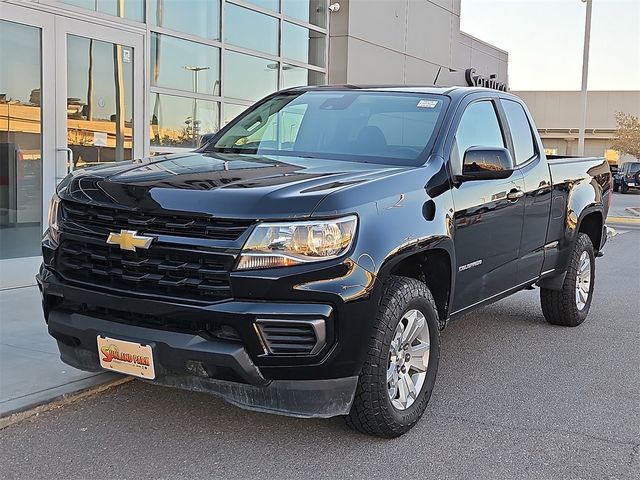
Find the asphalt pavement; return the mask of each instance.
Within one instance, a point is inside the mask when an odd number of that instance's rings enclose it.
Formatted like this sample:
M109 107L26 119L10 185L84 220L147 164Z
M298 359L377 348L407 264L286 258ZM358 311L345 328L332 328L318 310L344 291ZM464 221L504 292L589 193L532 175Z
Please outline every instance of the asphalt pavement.
M623 217L627 216L640 218L636 216L636 212L640 209L640 189L630 189L627 194L617 193L613 193L613 200L609 212L609 217Z
M640 229L620 225L597 264L596 292L589 319L576 329L546 325L540 310L537 291L525 291L478 311L448 326L442 336L442 356L436 386L425 416L413 430L399 439L385 440L351 432L340 418L325 420L304 420L243 411L209 395L158 387L138 380L23 421L0 430L0 464L3 478L225 478L229 479L302 478L592 478L640 479L640 277Z

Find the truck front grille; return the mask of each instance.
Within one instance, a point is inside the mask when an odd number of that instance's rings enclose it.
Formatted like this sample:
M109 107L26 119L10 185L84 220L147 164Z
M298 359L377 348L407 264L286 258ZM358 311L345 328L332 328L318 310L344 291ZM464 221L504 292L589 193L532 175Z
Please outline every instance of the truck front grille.
M149 233L212 239L217 240L235 240L253 224L253 220L235 220L214 218L202 215L190 215L182 213L178 215L163 215L147 214L142 212L116 208L83 204L65 200L62 204L62 213L66 229L77 233L89 231L102 234L123 229L135 230L141 233Z
M78 282L85 285L156 296L165 299L169 298L211 302L224 300L232 297L228 273L234 260L233 256L202 250L167 248L155 245L148 249L138 249L135 253L123 251L119 247L87 240L73 240L65 239L57 250L56 269L66 280Z

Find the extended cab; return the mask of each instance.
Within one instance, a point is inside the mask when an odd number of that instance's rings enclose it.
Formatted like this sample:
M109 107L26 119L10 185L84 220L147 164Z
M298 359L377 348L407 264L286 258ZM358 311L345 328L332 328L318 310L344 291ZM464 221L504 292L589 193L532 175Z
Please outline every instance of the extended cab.
M611 196L611 174L605 158L546 157L531 117L521 100L507 93L481 88L344 87L297 88L275 93L246 111L194 152L105 165L73 172L58 187L49 211L50 226L43 239L43 264L38 276L49 333L57 339L62 361L86 371L112 370L166 385L213 393L241 407L302 417L347 415L348 423L358 430L383 436L398 436L413 426L423 414L434 386L440 351L440 332L449 321L520 290L539 286L543 316L554 325L577 326L585 320L593 298L596 260L606 241L604 221Z

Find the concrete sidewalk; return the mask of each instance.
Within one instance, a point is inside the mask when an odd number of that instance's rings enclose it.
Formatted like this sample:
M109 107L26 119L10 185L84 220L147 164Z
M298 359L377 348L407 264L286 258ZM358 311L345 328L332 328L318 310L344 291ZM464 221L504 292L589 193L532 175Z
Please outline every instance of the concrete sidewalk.
M110 373L88 373L77 370L60 361L55 340L49 336L43 317L39 292L36 286L0 291L0 418L59 398L114 379L119 377Z

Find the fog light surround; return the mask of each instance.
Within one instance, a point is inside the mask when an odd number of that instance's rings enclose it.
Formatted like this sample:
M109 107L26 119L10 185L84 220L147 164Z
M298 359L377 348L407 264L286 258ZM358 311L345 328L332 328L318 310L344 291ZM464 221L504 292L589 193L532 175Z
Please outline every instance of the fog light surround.
M327 342L327 327L324 319L296 320L291 319L257 318L254 327L266 354L275 355L314 355L321 351Z

